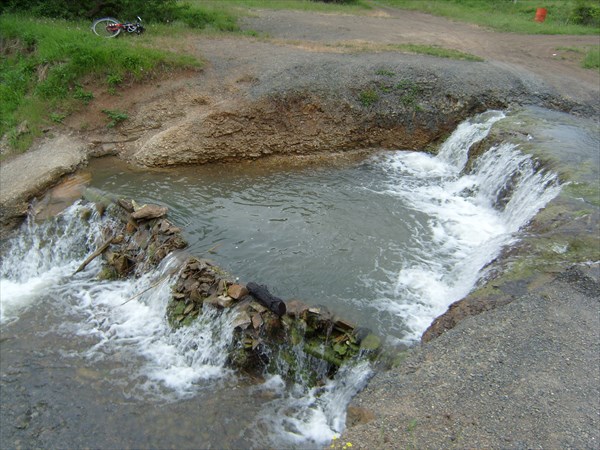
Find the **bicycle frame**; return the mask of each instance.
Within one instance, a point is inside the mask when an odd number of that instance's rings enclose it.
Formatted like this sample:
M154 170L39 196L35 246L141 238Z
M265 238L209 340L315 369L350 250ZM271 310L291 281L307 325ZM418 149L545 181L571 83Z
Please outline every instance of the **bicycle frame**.
M129 33L135 33L139 35L145 31L144 26L141 24L142 20L138 15L138 22L121 22L114 18L108 17L96 19L92 25L92 31L99 36L108 37L116 37L123 31Z

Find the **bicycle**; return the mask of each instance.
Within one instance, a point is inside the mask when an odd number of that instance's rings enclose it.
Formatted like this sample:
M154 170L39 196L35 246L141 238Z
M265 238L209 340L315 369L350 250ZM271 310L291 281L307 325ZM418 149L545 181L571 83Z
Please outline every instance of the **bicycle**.
M116 19L108 17L97 19L93 22L91 29L98 36L110 38L115 37L123 31L130 33L142 34L146 29L141 25L142 20L138 15L137 22L129 22L121 23Z

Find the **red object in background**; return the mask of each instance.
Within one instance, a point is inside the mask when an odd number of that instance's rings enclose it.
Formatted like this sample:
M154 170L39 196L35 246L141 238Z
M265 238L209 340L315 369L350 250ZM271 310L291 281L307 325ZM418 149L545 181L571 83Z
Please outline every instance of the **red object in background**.
M535 19L533 19L537 22L544 22L547 14L547 9L545 8L538 8L536 11Z

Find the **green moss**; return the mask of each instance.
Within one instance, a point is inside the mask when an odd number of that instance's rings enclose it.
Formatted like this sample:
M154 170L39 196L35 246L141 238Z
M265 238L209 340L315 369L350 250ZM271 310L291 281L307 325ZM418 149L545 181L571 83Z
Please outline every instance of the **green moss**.
M576 182L568 184L563 188L564 192L572 197L577 198L583 198L587 202L595 206L600 207L600 186L596 183L583 183Z
M98 280L115 280L119 277L116 271L112 266L108 265L104 265L101 270L97 276Z
M391 77L395 76L395 72L385 69L379 69L375 72L377 76L378 75L382 76Z
M369 88L362 91L359 95L359 100L362 105L366 107L372 106L380 100L380 96L374 88Z
M381 342L380 338L375 335L371 333L364 338L360 343L360 350L368 352L374 352L378 350L381 346Z

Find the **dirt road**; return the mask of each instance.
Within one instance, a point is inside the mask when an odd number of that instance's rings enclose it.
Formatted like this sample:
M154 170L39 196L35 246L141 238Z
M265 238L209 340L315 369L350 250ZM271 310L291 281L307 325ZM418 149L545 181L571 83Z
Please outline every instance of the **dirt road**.
M590 95L599 96L600 78L597 70L584 69L580 67L580 55L573 51L574 48L583 49L600 43L600 36L527 35L494 32L475 25L471 25L412 11L402 11L391 8L380 8L366 16L319 14L291 11L261 11L256 16L245 19L244 23L246 28L265 33L283 44L294 45L314 51L348 51L343 44L353 44L358 48L372 44L412 44L433 45L468 53L498 64L506 69L518 71L529 71L544 79L548 83L568 96L580 99Z

